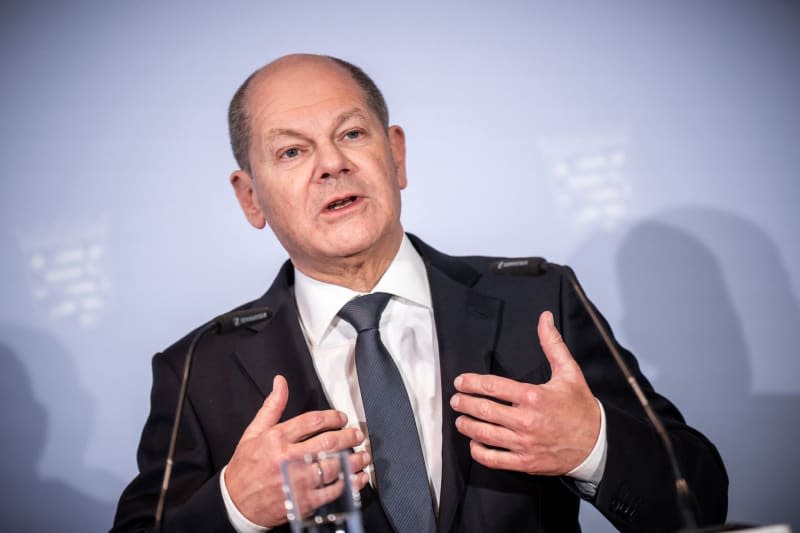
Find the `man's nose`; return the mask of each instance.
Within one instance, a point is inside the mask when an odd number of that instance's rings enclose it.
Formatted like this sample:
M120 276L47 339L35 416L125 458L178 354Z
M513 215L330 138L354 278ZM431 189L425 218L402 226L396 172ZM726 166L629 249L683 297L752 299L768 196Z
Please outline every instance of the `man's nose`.
M319 179L327 179L333 177L339 177L348 173L352 170L352 163L342 149L334 142L328 142L318 146L317 157L318 155L317 170L317 175Z

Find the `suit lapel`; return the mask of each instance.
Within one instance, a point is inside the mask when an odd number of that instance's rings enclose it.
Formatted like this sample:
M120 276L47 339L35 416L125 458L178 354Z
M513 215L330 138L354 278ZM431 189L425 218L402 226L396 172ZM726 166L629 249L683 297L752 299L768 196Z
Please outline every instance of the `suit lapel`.
M299 323L299 317L293 293L293 269L287 262L266 294L252 305L268 307L273 310L273 317L269 322L256 324L250 328L255 333L237 347L236 356L244 372L265 396L271 392L273 378L277 373L286 377L289 388L289 399L282 421L312 410L331 409L330 405L325 396ZM383 511L376 494L368 485L362 492L362 509L365 526L371 531L391 531L391 527Z
M467 372L489 373L503 302L477 292L472 288L482 275L464 262L437 252L412 235L408 235L425 262L431 290L439 349L442 390L442 482L437 530L443 532L450 530L462 499L471 463L468 442L455 428L456 414L448 404L455 391L453 381L459 374ZM270 307L274 312L273 320L251 327L256 334L243 341L237 349L236 355L245 372L266 397L271 391L273 376L280 373L286 377L289 385L289 400L283 420L310 410L330 408L317 375L301 329L293 293L293 273L291 265L287 262L266 294L253 305ZM376 530L386 529L385 517L379 517L384 525Z
M310 353L300 327L298 313L293 292L293 269L287 261L268 292L254 304L268 307L273 310L273 318L266 323L262 323L251 328L256 334L243 341L237 348L236 355L245 372L265 397L271 392L274 375L281 374L287 379L289 391L288 403L281 420L287 419L307 411L330 408L314 368Z
M439 347L442 390L442 482L437 530L444 533L451 529L455 515L462 499L471 463L468 440L455 429L455 420L457 415L449 405L450 399L455 392L453 381L458 375L466 372L489 373L499 321L502 302L477 292L471 288L481 276L465 263L437 252L410 236L426 263L434 309L434 316Z

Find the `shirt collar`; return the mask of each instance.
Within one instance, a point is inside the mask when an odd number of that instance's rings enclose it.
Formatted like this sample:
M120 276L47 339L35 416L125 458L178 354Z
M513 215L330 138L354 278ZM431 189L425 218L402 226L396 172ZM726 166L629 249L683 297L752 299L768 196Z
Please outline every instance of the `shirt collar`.
M362 294L345 287L316 280L295 269L295 295L301 322L308 340L314 345L319 344L330 328L338 312L344 304L354 297ZM432 308L432 302L426 269L422 259L405 234L399 249L394 259L372 292L385 292L418 305Z

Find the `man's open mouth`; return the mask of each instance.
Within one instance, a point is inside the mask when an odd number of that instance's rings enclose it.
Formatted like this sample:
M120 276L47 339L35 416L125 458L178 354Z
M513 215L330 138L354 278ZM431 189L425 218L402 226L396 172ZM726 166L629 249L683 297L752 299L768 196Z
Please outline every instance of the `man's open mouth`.
M337 200L336 200L328 204L327 210L337 210L346 207L357 200L357 196L352 196Z

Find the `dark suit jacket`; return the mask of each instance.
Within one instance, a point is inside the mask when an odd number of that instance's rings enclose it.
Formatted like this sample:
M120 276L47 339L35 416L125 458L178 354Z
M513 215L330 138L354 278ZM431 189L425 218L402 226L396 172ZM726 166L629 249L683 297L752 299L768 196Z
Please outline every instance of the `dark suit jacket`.
M607 417L607 462L604 477L591 501L620 531L668 531L680 527L671 475L659 440L567 281L556 268L540 276L507 276L490 273L491 257L447 257L411 236L428 269L440 352L443 405L442 487L438 525L439 532L578 531L579 494L571 480L487 469L470 459L467 440L454 429L456 414L449 406L455 376L464 372L490 373L532 383L544 383L551 372L537 339L536 322L541 311L551 310L565 341L579 363L594 394L602 401ZM329 408L301 331L293 291L293 269L287 261L265 296L244 306L267 306L275 312L272 320L222 336L206 336L196 352L168 499L165 532L232 531L219 491L219 473L230 458L241 435L269 393L273 376L280 373L288 379L289 397L284 420L310 410ZM138 450L139 474L121 496L113 531L146 531L151 529L185 355L192 333L153 358L151 409ZM685 475L695 495L702 523L722 523L727 513L727 476L715 446L685 424L676 407L654 392L631 355L623 350L655 410L659 413L672 438ZM369 532L391 531L377 497L368 486L362 496L365 525Z

